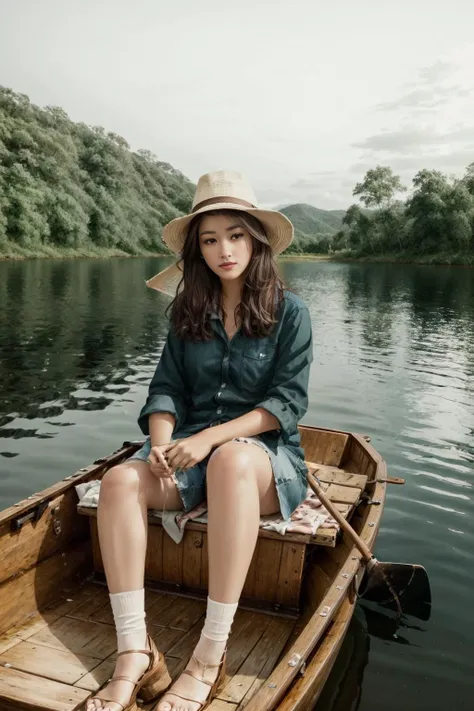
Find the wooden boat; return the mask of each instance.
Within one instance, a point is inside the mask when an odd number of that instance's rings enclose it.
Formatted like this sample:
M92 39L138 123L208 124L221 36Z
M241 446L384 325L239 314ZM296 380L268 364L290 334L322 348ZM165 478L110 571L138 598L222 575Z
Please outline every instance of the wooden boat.
M70 711L81 708L86 698L109 678L114 666L115 636L98 543L95 509L79 507L75 485L100 478L111 467L123 461L139 448L142 442L125 442L117 451L98 460L43 491L4 510L0 515L0 666L0 709ZM357 590L364 572L360 553L344 533L321 528L314 536L293 532L284 534L261 530L230 640L227 677L217 699L211 704L212 711L300 711L314 707L339 651L355 607ZM147 624L160 649L166 654L172 676L178 675L184 667L201 631L207 580L207 536L205 524L189 521L182 542L177 546L163 530L159 519L150 512L146 573ZM384 507L386 471L385 463L363 435L304 426L300 428L307 464L317 474L327 494L371 549L374 545Z

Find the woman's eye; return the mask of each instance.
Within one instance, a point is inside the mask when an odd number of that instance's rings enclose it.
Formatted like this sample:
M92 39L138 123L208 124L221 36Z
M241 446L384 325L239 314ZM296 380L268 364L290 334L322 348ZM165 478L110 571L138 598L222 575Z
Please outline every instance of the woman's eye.
M238 238L236 239L243 237L244 235L244 233L237 233L232 235L232 238Z
M204 244L206 245L214 243L216 240L213 238L209 238L205 240L204 239Z

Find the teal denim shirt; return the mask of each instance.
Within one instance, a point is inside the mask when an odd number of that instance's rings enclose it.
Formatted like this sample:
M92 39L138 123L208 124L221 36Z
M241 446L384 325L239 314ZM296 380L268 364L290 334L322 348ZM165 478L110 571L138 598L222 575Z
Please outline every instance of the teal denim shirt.
M239 417L256 408L266 409L280 422L280 429L266 432L258 436L275 454L278 446L283 446L296 469L304 475L306 468L297 425L306 412L308 405L308 385L310 366L313 358L311 322L307 307L301 299L291 292L285 291L283 300L278 312L278 320L269 336L261 338L247 337L239 329L230 341L220 318L216 313L211 316L215 336L212 340L196 342L180 339L170 330L159 362L150 384L147 400L139 415L138 423L144 435L149 435L148 416L156 412L170 412L176 419L173 438L184 438L207 428Z

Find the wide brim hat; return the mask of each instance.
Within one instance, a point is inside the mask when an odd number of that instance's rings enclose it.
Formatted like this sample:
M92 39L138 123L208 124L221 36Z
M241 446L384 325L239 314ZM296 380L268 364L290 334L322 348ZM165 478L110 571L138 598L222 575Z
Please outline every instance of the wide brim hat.
M232 171L215 171L204 175L199 178L190 214L174 219L163 228L162 238L170 250L177 254L181 254L188 232L189 225L195 216L214 210L223 209L228 209L246 212L254 216L262 223L273 252L276 256L283 251L292 243L294 232L292 223L283 213L273 210L258 209L256 198L252 188L246 178L240 173Z

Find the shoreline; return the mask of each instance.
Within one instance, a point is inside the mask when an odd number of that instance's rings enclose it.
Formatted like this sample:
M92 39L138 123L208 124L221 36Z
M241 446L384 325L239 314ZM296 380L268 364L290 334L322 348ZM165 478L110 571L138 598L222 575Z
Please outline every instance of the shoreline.
M314 254L283 254L278 257L279 260L292 261L304 261L362 263L376 263L409 264L429 266L451 266L474 267L474 255L442 254L413 256L388 254L384 255L356 257L342 254L338 255ZM35 259L77 259L81 258L94 259L127 258L141 258L146 257L175 259L175 255L162 252L145 252L138 254L130 254L120 250L108 249L96 250L59 250L51 248L41 252L34 252L30 254L13 253L4 255L0 254L0 262L14 262Z

